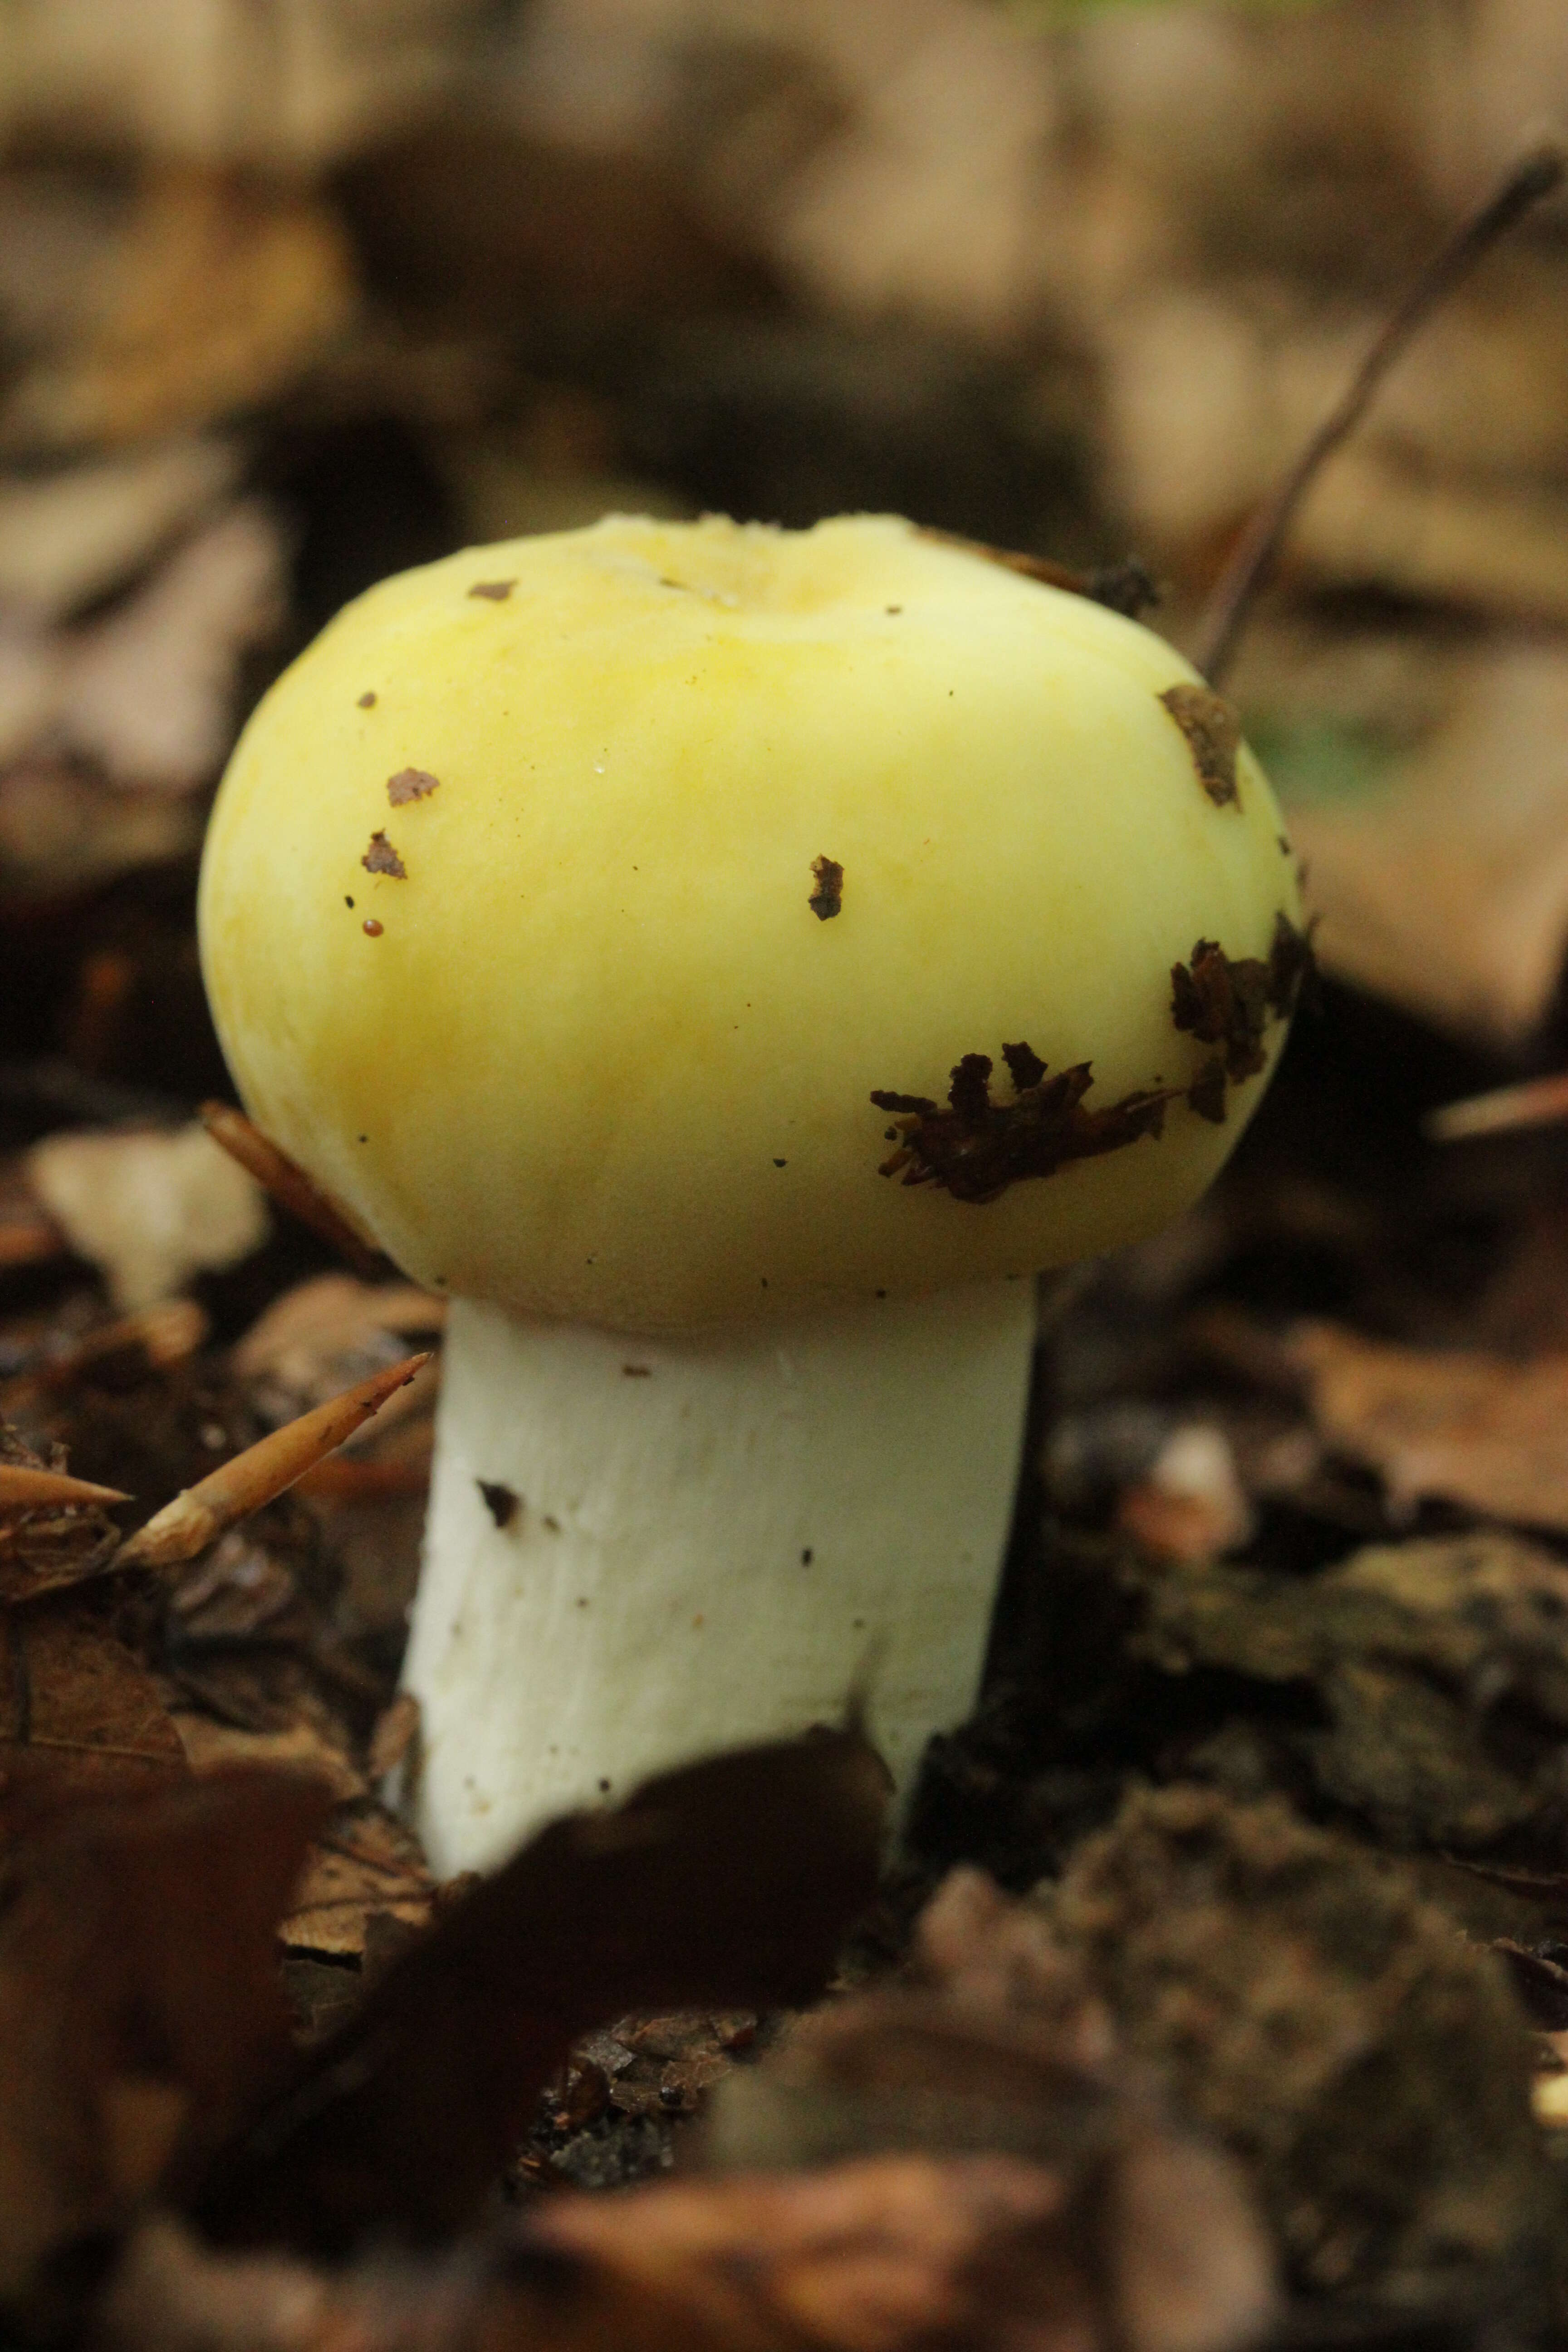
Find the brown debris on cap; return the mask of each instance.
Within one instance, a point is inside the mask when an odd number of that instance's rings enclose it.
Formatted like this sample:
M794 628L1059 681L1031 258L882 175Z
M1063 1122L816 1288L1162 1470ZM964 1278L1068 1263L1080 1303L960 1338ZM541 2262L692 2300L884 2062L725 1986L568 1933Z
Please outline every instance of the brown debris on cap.
M1196 1115L1215 1125L1225 1124L1226 1117L1226 1076L1225 1063L1219 1055L1213 1055L1205 1063L1185 1093L1188 1105Z
M1158 698L1188 742L1201 786L1216 807L1241 807L1236 766L1241 741L1240 720L1234 708L1208 687L1183 682L1164 690Z
M844 868L841 863L825 856L817 856L812 862L811 870L816 885L806 902L819 920L834 918L841 911L844 877Z
M1310 940L1281 913L1278 915L1268 959L1232 959L1215 940L1198 940L1187 963L1172 966L1173 1026L1204 1043L1223 1047L1224 1076L1236 1082L1257 1074L1265 1066L1264 1037L1271 1020L1286 1018L1293 1009L1313 969ZM1212 1118L1215 1079L1207 1065L1194 1084L1204 1091L1193 1107Z
M1047 1074L1047 1066L1026 1043L1003 1044L1002 1054L1016 1088L1021 1090L1038 1085Z
M1024 551L1005 550L957 534L923 527L917 535L982 558L1024 577L1093 601L1132 620L1161 602L1160 592L1143 563L1132 555L1117 563L1084 572L1050 558Z
M384 831L377 830L372 834L369 848L361 860L362 866L370 873L385 875L393 878L406 878L406 869L399 855L390 843Z
M440 780L432 773L408 766L388 779L386 790L390 805L396 807L427 797L438 788ZM373 841L384 841L384 835L373 835ZM398 863L395 869L400 875L403 870ZM372 870L395 870L373 866ZM364 862L369 866L372 861L368 858Z
M475 583L467 591L468 597L496 602L507 601L516 584L515 579L501 580Z
M1226 1076L1237 1081L1259 1072L1266 1063L1262 1042L1268 1020L1268 968L1260 959L1231 959L1215 941L1201 940L1195 943L1188 963L1172 966L1172 1016L1175 1027L1207 1044L1223 1045Z
M904 1185L940 1184L956 1199L979 1204L997 1198L1015 1181L1050 1175L1068 1161L1098 1156L1163 1131L1164 1108L1179 1089L1138 1090L1102 1108L1087 1111L1082 1104L1093 1083L1090 1064L1083 1063L1047 1077L1047 1066L1026 1043L1003 1048L1016 1089L1012 1102L994 1102L990 1092L993 1061L983 1054L965 1054L952 1070L947 1110L924 1097L873 1089L869 1099L880 1110L901 1114L900 1147L879 1168L886 1177L902 1173Z

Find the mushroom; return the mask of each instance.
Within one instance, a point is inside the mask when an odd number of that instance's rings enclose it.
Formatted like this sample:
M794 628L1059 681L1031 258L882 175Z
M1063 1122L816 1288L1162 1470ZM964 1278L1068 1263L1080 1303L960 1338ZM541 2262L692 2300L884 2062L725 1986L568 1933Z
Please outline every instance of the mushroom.
M423 1710L414 1816L438 1870L491 1865L542 1818L693 1754L836 1717L857 1689L898 1785L907 1789L926 1738L973 1704L1014 1499L1035 1330L1036 1274L1148 1234L1195 1200L1236 1141L1279 1043L1303 957L1294 871L1271 793L1225 706L1166 643L1121 615L889 517L841 518L807 530L611 517L593 527L468 551L381 583L342 613L262 700L235 754L215 811L201 883L201 951L218 1031L250 1115L410 1276L452 1297L426 1554L404 1675Z

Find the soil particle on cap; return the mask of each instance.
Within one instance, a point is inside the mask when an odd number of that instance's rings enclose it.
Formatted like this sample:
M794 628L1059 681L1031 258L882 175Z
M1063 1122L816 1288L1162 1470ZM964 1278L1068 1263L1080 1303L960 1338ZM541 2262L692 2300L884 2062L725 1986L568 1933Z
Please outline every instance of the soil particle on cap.
M841 912L844 877L843 864L825 856L818 856L812 861L811 871L816 884L807 903L820 920L826 920Z
M1047 1074L1047 1064L1025 1043L1003 1044L1002 1054L1016 1089L1021 1090L1039 1085Z
M1161 601L1160 592L1143 563L1133 555L1118 562L1085 572L1036 553L1005 549L936 529L920 529L919 537L951 546L991 562L1019 575L1098 603L1133 620Z
M372 834L369 847L360 862L367 871L396 878L406 878L406 869L399 855L390 843L384 831L377 830Z
M1215 806L1240 806L1236 764L1241 742L1240 720L1234 708L1206 686L1184 683L1167 688L1158 698L1188 742L1201 786Z
M1174 1026L1203 1043L1222 1047L1225 1076L1236 1082L1258 1073L1265 1066L1264 1035L1272 1020L1287 1018L1313 971L1310 942L1282 912L1278 915L1268 959L1229 957L1216 941L1199 940L1187 963L1172 966L1172 1016Z
M1266 1058L1262 1041L1269 1021L1268 966L1258 958L1231 959L1215 941L1201 940L1194 944L1189 961L1172 966L1172 1016L1175 1027L1206 1044L1222 1045L1226 1076L1237 1081L1262 1070Z
M505 1483L479 1479L475 1482L498 1529L504 1530L515 1524L522 1507L520 1496Z
M946 1109L929 1097L877 1089L869 1097L876 1108L900 1115L899 1149L881 1164L880 1174L901 1174L905 1186L937 1183L959 1200L981 1204L997 1198L1015 1181L1050 1175L1069 1160L1096 1157L1163 1131L1165 1107L1179 1089L1138 1090L1098 1110L1083 1107L1093 1082L1091 1065L1083 1063L1048 1076L1046 1065L1026 1043L1003 1047L1016 1091L1012 1101L996 1102L991 1095L992 1059L982 1054L965 1054L952 1069Z
M1215 1125L1225 1124L1226 1116L1226 1075L1224 1062L1217 1055L1207 1059L1187 1089L1186 1097L1189 1106L1196 1115Z
M500 603L508 600L516 583L514 579L474 583L466 593L469 597Z
M390 805L396 807L427 797L438 788L440 779L429 772L408 766L388 779L386 790Z
M373 689L361 695L357 701L357 707L364 709L368 709L374 707L377 701L377 695Z

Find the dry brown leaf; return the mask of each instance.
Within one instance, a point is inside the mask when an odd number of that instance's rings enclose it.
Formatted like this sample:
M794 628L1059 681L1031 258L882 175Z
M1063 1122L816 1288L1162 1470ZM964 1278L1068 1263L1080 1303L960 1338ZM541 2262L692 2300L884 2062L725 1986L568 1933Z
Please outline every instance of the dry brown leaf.
M352 265L342 231L328 207L305 194L266 191L199 168L152 173L117 235L104 240L79 339L26 368L0 409L0 448L16 453L121 445L203 424L277 394L346 326L354 302Z
M0 885L8 895L46 898L80 890L130 869L194 855L199 849L205 813L195 803L154 793L120 793L79 766L58 759L34 757L0 772Z
M1236 1804L1213 1789L1180 1785L1131 1795L1112 1824L1079 1843L1047 1901L1053 1927L1111 2013L1125 2053L1154 2070L1178 2113L1215 2133L1242 2161L1272 2222L1288 2275L1300 2290L1363 2294L1394 2307L1444 2306L1458 2276L1514 2277L1552 2230L1556 2190L1529 2111L1530 2033L1498 1960L1457 1935L1451 1914L1423 1899L1416 1878L1350 1838L1307 1826L1282 1799Z
M154 1680L128 1647L92 1617L57 1604L0 1614L0 1762L19 1788L45 1770L63 1791L85 1799L108 1796L184 1777L186 1767L181 1743Z
M1291 1338L1293 1359L1309 1381L1311 1411L1319 1432L1331 1446L1379 1471L1395 1505L1412 1507L1426 1496L1442 1497L1499 1519L1568 1531L1568 1355L1550 1355L1521 1362L1478 1353L1425 1351L1370 1341L1337 1326L1322 1323L1301 1326Z
M73 1810L42 1826L6 1860L0 1948L0 2301L11 2302L58 2246L121 2223L157 2184L194 2165L276 2081L289 2062L286 2021L278 1985L270 1931L323 1801L309 1781L253 1775Z
M368 1794L365 1781L344 1748L331 1738L324 1727L310 1719L300 1719L279 1730L249 1730L195 1712L178 1708L170 1716L184 1759L193 1773L203 1779L243 1766L310 1774L339 1802L355 1801Z
M884 2157L848 2161L807 2176L741 2176L721 2181L663 2184L640 2191L633 2217L623 2201L582 2197L551 2202L531 2232L537 2242L591 2263L606 2322L618 2303L634 2344L639 2306L661 2323L653 2343L668 2340L684 2312L690 2340L743 2352L791 2352L802 2342L840 2352L874 2352L935 2342L977 2347L1005 2342L1026 2352L1081 2352L1098 2338L1095 2291L1063 2228L1064 2182L1046 2168L1003 2157Z
M1041 1906L1005 1896L982 1872L952 1873L918 1922L910 1977L827 2006L799 2021L760 2066L731 2074L719 2092L707 2138L717 2161L746 2169L807 2164L839 2166L818 2175L826 2211L830 2181L867 2155L919 2152L940 2168L960 2154L1031 2163L1056 2178L1065 2231L1036 2226L1031 2244L1037 2269L1028 2309L1050 2341L1072 2312L1088 2344L1112 2337L1143 2352L1196 2352L1251 2341L1267 2325L1274 2304L1273 2255L1239 2168L1223 2153L1173 2124L1119 2053L1107 2006Z
M36 620L56 621L128 583L174 537L194 525L204 512L232 491L240 469L240 452L231 442L211 436L163 442L38 476L0 478L0 604Z
M242 2260L210 2252L165 2221L147 2225L131 2243L107 2298L108 2342L128 2352L322 2352L346 2341L379 2352L415 2343L438 2352L485 2343L518 2352L1090 2352L1121 2344L1131 2352L1210 2352L1244 2342L1266 2316L1255 2292L1223 2310L1213 2294L1215 2264L1176 2238L1203 2238L1213 2215L1172 2199L1193 2183L1130 2175L1118 2222L1127 2236L1144 2231L1159 2307L1124 2297L1104 2272L1060 2171L1012 2157L895 2154L851 2159L812 2172L659 2183L615 2197L552 2198L525 2227L418 2270L381 2257L331 2275L269 2254Z
M382 2259L334 2275L270 2255L238 2260L211 2252L165 2221L145 2227L132 2242L109 2294L107 2342L124 2352L323 2352L346 2342L376 2352L416 2344L436 2352L487 2344L516 2352L1095 2352L1099 2299L1063 2226L1061 2183L1049 2170L1010 2158L890 2157L842 2165L824 2173L655 2185L616 2198L555 2198L529 2227L420 2270Z
M816 1997L845 1933L875 1886L886 1803L886 1771L857 1733L826 1733L724 1755L648 1781L618 1809L556 1821L497 1873L471 1887L376 1980L352 2021L303 2061L300 2080L226 2152L198 2201L203 2225L226 2242L349 2252L371 2233L430 2241L468 2222L578 2035L630 2008L778 2006Z
M1462 688L1455 706L1422 746L1390 768L1385 789L1364 800L1292 809L1291 838L1309 868L1313 906L1321 919L1314 944L1325 969L1455 1034L1514 1051L1539 1025L1555 988L1568 931L1568 789L1560 750L1568 726L1568 658L1552 641L1516 641L1461 667Z
M251 499L229 508L170 554L138 592L102 620L71 634L61 648L59 697L49 730L53 743L93 763L114 785L180 795L215 779L233 741L241 663L246 654L275 635L283 620L285 553L281 528L267 506Z
M279 1934L287 1948L346 1958L364 1956L371 1921L387 1917L415 1931L430 1925L436 1895L435 1884L412 1835L379 1805L368 1804L338 1812L316 1839Z
M421 1712L418 1699L409 1691L399 1692L378 1717L373 1730L368 1748L368 1769L375 1780L395 1769L414 1748L419 1737Z
M447 1301L414 1285L401 1282L374 1284L330 1273L294 1286L275 1300L236 1344L231 1360L236 1376L291 1413L322 1402L352 1382L407 1351L395 1341L438 1332L445 1323Z
M86 131L89 150L189 157L288 180L318 173L347 152L376 140L459 83L476 36L495 23L484 0L421 0L416 7L366 11L354 0L294 0L287 39L268 38L246 0L166 0L127 15L115 0L75 0L19 18L12 34L0 117L7 131L16 121L77 145Z

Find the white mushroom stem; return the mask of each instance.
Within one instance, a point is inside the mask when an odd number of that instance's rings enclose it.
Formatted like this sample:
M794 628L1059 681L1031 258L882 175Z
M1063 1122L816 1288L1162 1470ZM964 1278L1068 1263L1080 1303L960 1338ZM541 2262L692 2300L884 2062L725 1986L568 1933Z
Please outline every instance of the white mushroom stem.
M523 1321L492 1306L455 1300L449 1321L430 1517L404 1684L420 1701L422 1735L411 1810L438 1873L494 1866L548 1817L617 1798L647 1774L725 1747L840 1720L854 1693L864 1693L870 1733L905 1794L929 1734L963 1719L976 1694L1016 1487L1035 1328L1034 1285L995 1281L696 1340L646 1340L578 1326Z

